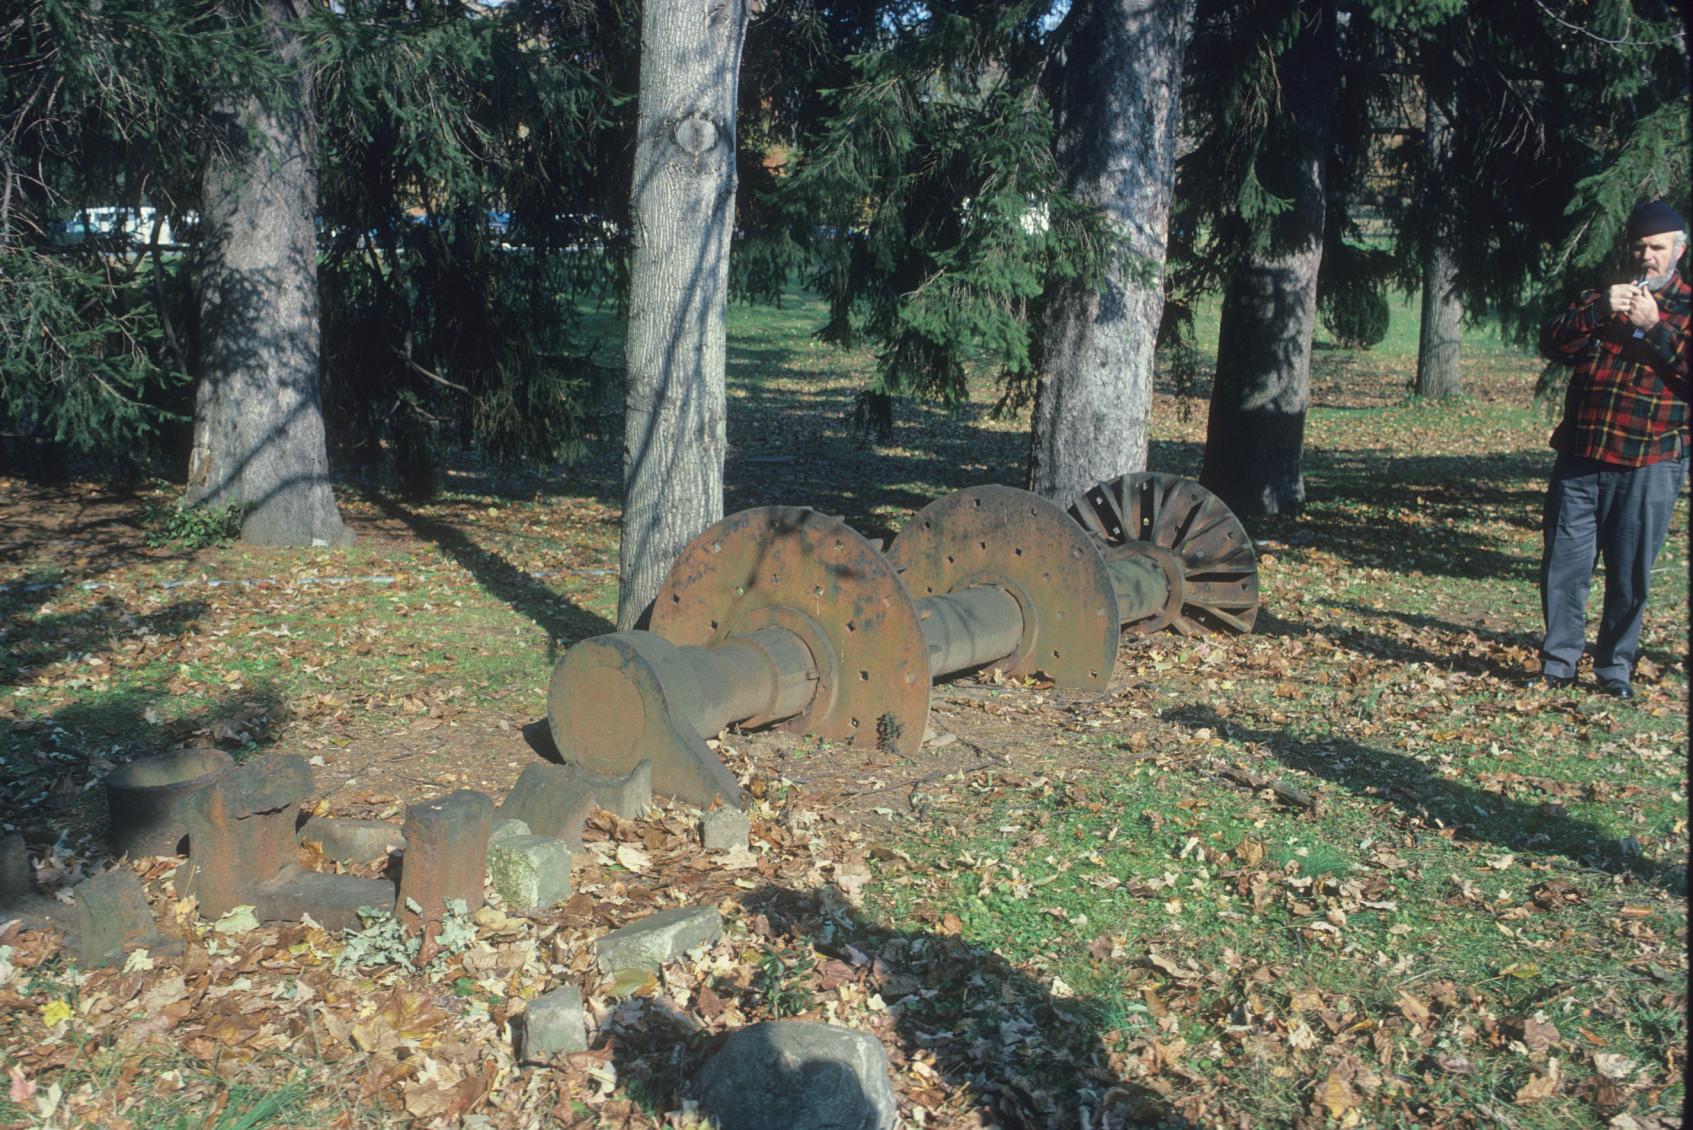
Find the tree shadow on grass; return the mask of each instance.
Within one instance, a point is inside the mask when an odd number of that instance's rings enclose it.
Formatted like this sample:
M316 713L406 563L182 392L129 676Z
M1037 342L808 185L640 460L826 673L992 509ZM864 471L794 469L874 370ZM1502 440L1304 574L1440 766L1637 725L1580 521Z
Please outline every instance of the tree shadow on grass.
M747 924L765 953L750 981L743 970L711 979L710 990L724 1001L736 1000L749 1021L776 1013L823 1021L823 1006L843 984L883 997L889 1028L879 1032L897 1068L919 1057L931 1070L899 1073L909 1079L932 1074L938 1085L907 1090L908 1102L933 1109L949 1101L955 1114L972 1113L985 1125L1017 1129L1157 1125L1177 1130L1193 1125L1157 1091L1120 1077L1104 1045L1109 1003L1090 998L1062 999L997 954L952 935L868 921L830 888L818 893L768 885L741 896ZM628 1002L606 1027L606 1044L612 1049L619 1077L648 1109L676 1109L686 1095L687 1083L719 1042L693 1018L660 1001Z
M1490 842L1513 851L1557 853L1606 873L1629 876L1677 891L1686 890L1686 868L1626 854L1614 836L1600 826L1570 815L1557 801L1529 802L1444 777L1416 758L1335 736L1314 740L1295 740L1284 730L1254 728L1225 717L1207 705L1172 709L1164 717L1193 729L1209 729L1232 740L1258 744L1289 767L1328 780L1356 796L1385 800L1414 821L1438 821L1464 839Z
M287 717L287 706L277 688L267 681L223 696L194 711L168 720L161 716L160 706L173 695L167 688L126 689L102 698L89 697L18 725L0 743L0 793L8 796L3 819L20 828L31 845L50 845L61 838L104 838L108 823L105 790L100 785L108 773L123 763L177 748L216 745L236 753L268 746Z
M561 655L561 645L616 630L610 621L576 605L492 550L484 548L458 527L417 513L392 498L375 495L371 497L386 517L403 522L416 536L433 544L471 574L486 591L543 629L547 635L547 662L552 663Z

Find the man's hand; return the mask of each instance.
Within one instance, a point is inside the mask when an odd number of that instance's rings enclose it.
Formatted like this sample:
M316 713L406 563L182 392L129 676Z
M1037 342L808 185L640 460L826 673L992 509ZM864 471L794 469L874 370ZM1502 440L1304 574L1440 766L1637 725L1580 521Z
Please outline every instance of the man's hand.
M1600 306L1604 315L1619 314L1627 315L1638 289L1632 282L1613 285L1601 293Z
M1634 294L1626 311L1630 324L1639 329L1648 329L1657 323L1660 317L1658 305L1652 292L1644 286L1629 286Z

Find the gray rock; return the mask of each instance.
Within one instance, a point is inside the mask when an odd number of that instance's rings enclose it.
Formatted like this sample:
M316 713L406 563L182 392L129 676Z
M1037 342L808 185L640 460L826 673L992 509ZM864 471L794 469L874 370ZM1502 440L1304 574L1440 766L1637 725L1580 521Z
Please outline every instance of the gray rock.
M569 765L577 779L588 785L598 806L611 812L624 819L638 818L652 804L652 762L643 758L626 776L618 777L591 773L577 765Z
M0 907L7 907L20 902L34 893L33 868L30 861L24 837L21 832L14 831L0 835Z
M511 818L503 818L496 816L489 834L489 847L502 840L514 837L531 835L532 831L528 824L522 820Z
M583 850L581 835L584 823L597 803L590 783L576 776L574 768L556 764L536 762L524 769L496 813L496 819L515 819L524 821L533 834L550 836L562 839L573 852Z
M72 953L83 968L120 964L131 950L142 948L158 953L181 953L181 939L168 939L158 931L138 876L126 867L120 866L80 883L73 890L78 924Z
M347 864L368 863L396 850L404 851L404 837L398 825L385 821L370 819L314 817L308 819L299 832L299 841L315 845L328 859Z
M575 985L562 985L531 1001L513 1023L515 1052L519 1061L543 1061L559 1054L587 1050L586 1025L582 994Z
M800 1126L813 1130L891 1130L896 1121L896 1106L886 1052L878 1040L864 1032L808 1021L769 1021L736 1031L704 1066L690 1087L706 1115L726 1130L789 1130Z
M506 907L513 909L535 909L555 906L571 894L572 854L563 841L552 837L528 835L511 835L490 843L488 850L488 879Z
M715 908L689 908L683 907L656 913L613 931L596 942L596 958L601 971L610 975L630 968L655 970L694 947L715 941L722 933L721 916Z
M728 851L737 847L745 848L749 845L750 821L746 813L737 808L721 807L703 814L700 825L703 847L709 851Z
M390 909L395 903L396 885L393 881L316 872L292 863L270 880L255 887L255 916L262 921L298 921L308 914L324 929L334 931L361 928L362 922L358 912L361 908Z

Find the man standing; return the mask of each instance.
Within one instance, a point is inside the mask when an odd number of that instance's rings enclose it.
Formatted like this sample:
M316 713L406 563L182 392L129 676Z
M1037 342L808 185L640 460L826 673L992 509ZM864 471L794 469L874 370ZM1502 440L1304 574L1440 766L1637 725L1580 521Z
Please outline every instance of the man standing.
M1688 466L1689 335L1693 328L1693 290L1676 270L1688 240L1684 218L1663 201L1637 206L1627 224L1628 251L1637 281L1586 292L1542 329L1541 350L1549 358L1576 366L1566 393L1563 417L1549 443L1558 452L1546 497L1541 585L1545 628L1538 684L1555 688L1572 684L1585 639L1585 605L1596 559L1604 559L1606 576L1602 617L1592 654L1600 691L1622 699L1632 698L1631 679L1652 565L1665 539L1671 514Z

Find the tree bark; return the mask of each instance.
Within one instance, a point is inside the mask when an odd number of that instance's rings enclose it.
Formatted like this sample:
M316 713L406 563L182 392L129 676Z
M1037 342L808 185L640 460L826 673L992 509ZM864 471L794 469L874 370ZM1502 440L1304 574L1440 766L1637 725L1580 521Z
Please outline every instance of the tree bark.
M1066 279L1046 304L1028 464L1029 489L1066 503L1097 483L1146 468L1155 343L1164 303L1163 278L1180 111L1179 85L1188 6L1185 0L1078 0L1073 8L1059 90L1058 156L1071 194L1103 210L1122 242L1097 290Z
M1444 106L1431 88L1425 91L1425 149L1427 164L1424 203L1424 234L1422 264L1422 289L1418 363L1414 392L1421 398L1448 398L1462 395L1460 359L1463 307L1457 291L1458 260L1450 206L1445 188L1451 149L1451 120Z
M725 438L725 313L735 193L736 96L747 15L744 0L712 0L710 4L652 0L644 5L636 155L631 194L633 234L626 354L624 497L620 559L619 630L640 624L668 569L691 538L722 515Z
M258 0L246 6L250 18L262 22L279 57L289 65L294 87L274 106L255 101L225 116L219 147L204 176L199 376L187 500L243 508L242 540L269 545L339 544L352 538L342 523L331 490L319 388L319 324L315 230L317 175L314 155L312 84L288 25L298 14L288 0Z
M1240 516L1300 512L1306 499L1301 467L1304 421L1310 404L1309 375L1325 218L1326 168L1332 102L1338 70L1332 3L1302 3L1304 27L1278 66L1291 141L1270 165L1265 182L1292 200L1291 207L1271 220L1268 244L1244 257L1226 284L1220 319L1217 370L1211 402L1201 481Z

